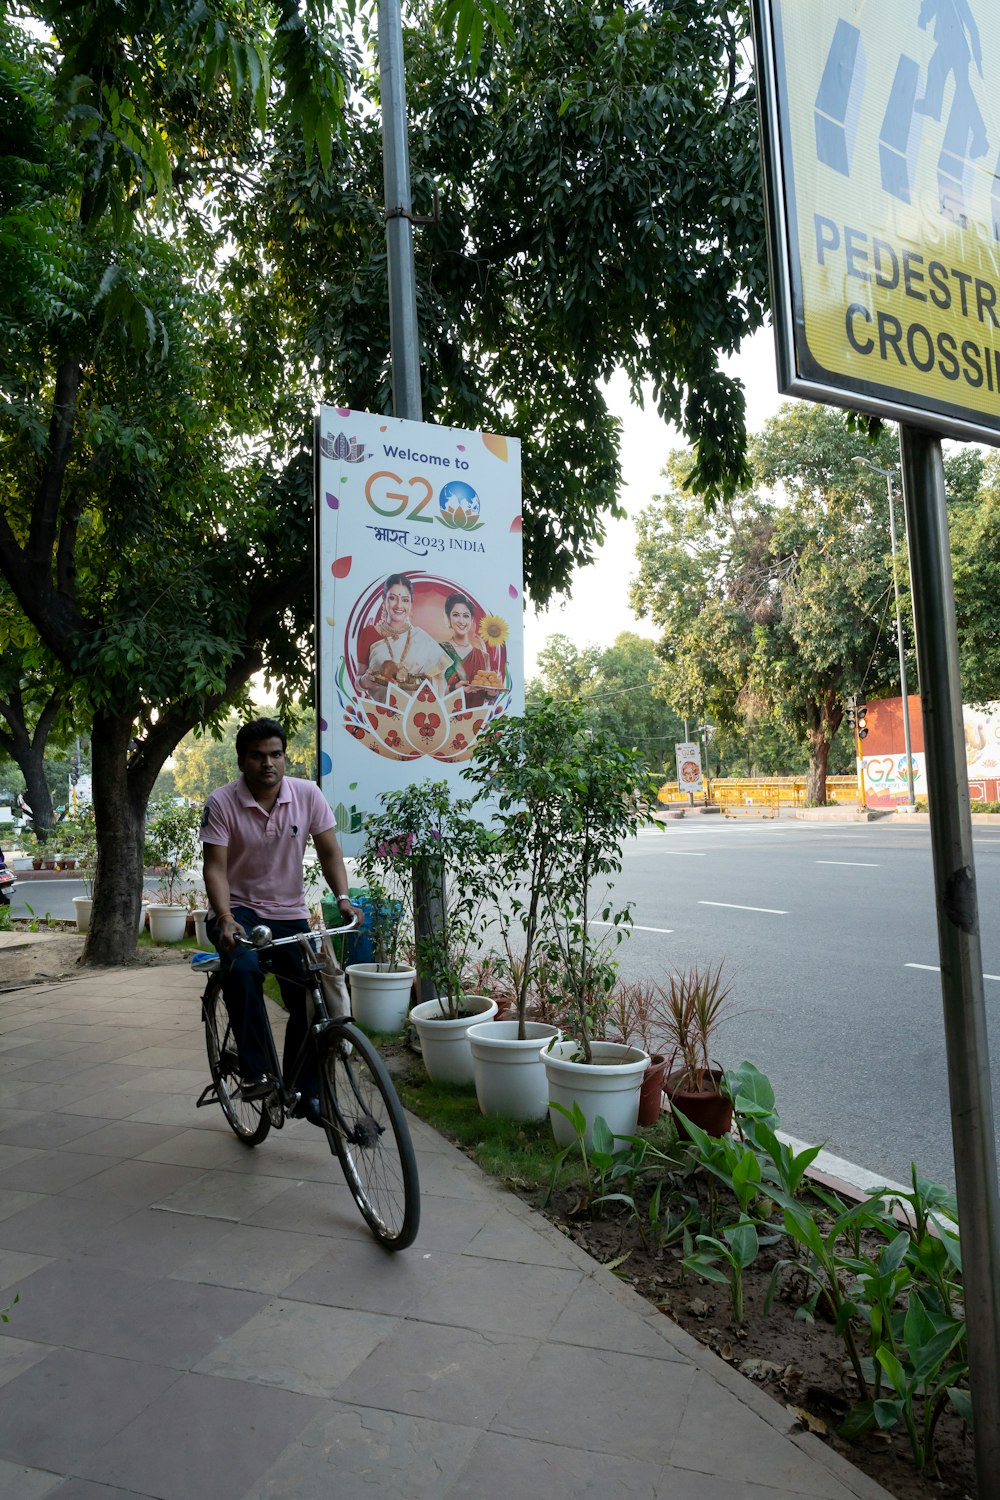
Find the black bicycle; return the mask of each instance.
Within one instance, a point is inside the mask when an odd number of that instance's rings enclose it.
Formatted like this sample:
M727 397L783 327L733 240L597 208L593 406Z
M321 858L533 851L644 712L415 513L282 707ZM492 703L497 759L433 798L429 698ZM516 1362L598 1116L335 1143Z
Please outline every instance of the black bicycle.
M200 955L191 961L196 971L208 974L201 1002L211 1080L197 1101L198 1108L217 1102L238 1139L249 1148L262 1143L272 1128L281 1128L303 1097L296 1085L312 1050L320 1083L321 1122L331 1148L339 1158L349 1189L378 1242L390 1249L400 1251L413 1243L419 1227L419 1185L415 1156L403 1110L389 1075L370 1040L347 1015L330 1015L320 978L325 962L319 947L322 937L343 935L353 924L274 940L269 927L257 926L245 942L257 949L266 968L266 950L293 942L301 946L311 1009L307 1033L288 1077L283 1077L269 1020L266 1024L276 1088L264 1098L243 1098L240 1060L222 990L222 964L217 955Z

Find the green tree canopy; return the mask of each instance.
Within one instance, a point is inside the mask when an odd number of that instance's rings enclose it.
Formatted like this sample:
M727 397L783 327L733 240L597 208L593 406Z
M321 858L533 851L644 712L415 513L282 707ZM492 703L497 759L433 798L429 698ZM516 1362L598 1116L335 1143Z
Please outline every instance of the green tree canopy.
M166 0L41 0L32 8L51 40L0 20L0 270L5 338L0 349L0 567L26 617L91 716L98 863L87 959L119 963L132 954L146 803L159 769L191 726L215 724L261 668L285 696L308 682L312 473L305 419L320 392L386 411L388 346L375 77L356 43L352 9L213 0L193 8ZM751 90L740 62L743 16L725 4L678 0L661 11L625 6L604 15L534 3L518 13L502 49L487 36L484 15L504 24L494 5L468 0L418 12L408 36L417 195L440 182L442 217L418 241L425 407L437 419L517 431L528 449L524 528L529 589L543 600L596 545L618 489L617 432L598 389L615 364L654 380L659 405L697 441L699 479L711 493L729 490L743 471L742 393L717 364L762 319L764 275ZM462 51L483 49L484 69L456 61L451 38L457 26Z
M587 725L621 744L640 750L653 770L672 767L675 743L683 737L683 721L658 695L662 668L654 642L631 632L621 632L608 647L578 647L563 634L550 637L538 656L538 677L529 684L528 697L536 701L546 695L557 701L572 701L581 705Z
M948 508L964 700L979 705L1000 700L1000 638L997 631L997 612L1000 599L1000 456L994 450L984 460L977 451L970 449L960 456L971 473L960 471L957 459L948 462Z
M685 486L691 468L688 454L674 454L666 472L670 487L640 518L637 552L641 569L631 597L636 612L649 614L663 632L661 649L671 699L690 713L732 726L775 715L809 751L808 800L823 802L830 745L842 720L845 696L899 691L885 481L853 462L861 455L887 469L899 458L893 434L884 431L875 446L849 428L842 415L818 406L788 405L750 442L752 484L710 520Z
M659 7L528 0L511 10L511 36L487 43L482 70L459 66L425 5L410 13L405 38L415 211L439 216L415 234L424 413L429 420L517 434L523 442L525 568L528 592L538 604L567 587L574 566L589 559L603 540L605 517L619 514L619 430L605 403L603 384L617 366L625 369L638 399L643 381L651 382L657 406L695 445L697 480L707 495L727 493L746 475L743 389L719 365L764 318L766 266L756 138L756 102L741 50L748 40L743 10L717 0L673 0ZM235 174L219 173L213 201L235 241L256 247L260 310L269 327L276 296L324 374L326 393L347 406L390 409L380 126L364 78L348 102L348 132L334 143L331 176L291 151L268 152L257 167L267 191L247 196Z

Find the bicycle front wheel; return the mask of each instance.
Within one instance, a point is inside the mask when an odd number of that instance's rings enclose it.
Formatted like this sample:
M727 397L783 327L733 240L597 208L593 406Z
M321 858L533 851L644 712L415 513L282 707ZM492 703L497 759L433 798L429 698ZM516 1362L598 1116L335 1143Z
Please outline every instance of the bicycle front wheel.
M353 1196L376 1239L388 1249L401 1250L412 1244L419 1228L419 1186L416 1162L405 1116L388 1073L369 1039L349 1022L328 1034L327 1044L320 1057L323 1098L324 1127L332 1149L336 1152Z
M241 1142L252 1147L264 1140L270 1130L271 1119L264 1099L244 1100L241 1093L241 1078L239 1060L220 981L208 984L202 1003L209 1066L217 1097L228 1123Z

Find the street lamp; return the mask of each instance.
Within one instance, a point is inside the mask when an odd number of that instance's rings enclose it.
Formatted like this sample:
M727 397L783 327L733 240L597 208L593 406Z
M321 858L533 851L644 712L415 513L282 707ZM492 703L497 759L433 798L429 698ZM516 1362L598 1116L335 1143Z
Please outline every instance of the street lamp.
M698 728L702 741L704 761L705 804L708 805L711 797L711 782L709 758L709 752L710 742L714 735L716 726L704 721Z
M891 552L902 704L908 799L908 811L912 813L915 809L915 801L906 669L897 566L897 543L894 513L893 479L897 471L878 466L863 456L855 456L853 462L885 477L887 486Z

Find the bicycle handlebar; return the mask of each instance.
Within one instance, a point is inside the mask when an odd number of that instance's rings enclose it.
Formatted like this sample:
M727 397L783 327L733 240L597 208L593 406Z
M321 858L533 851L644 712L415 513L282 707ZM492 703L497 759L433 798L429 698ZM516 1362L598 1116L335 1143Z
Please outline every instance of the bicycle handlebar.
M356 930L361 920L360 916L356 915L352 921L341 926L333 928L310 929L304 933L298 933L282 938L273 938L271 929L263 923L255 926L248 937L244 935L237 935L236 942L240 945L251 947L259 950L299 942L302 937L311 937L342 936Z

